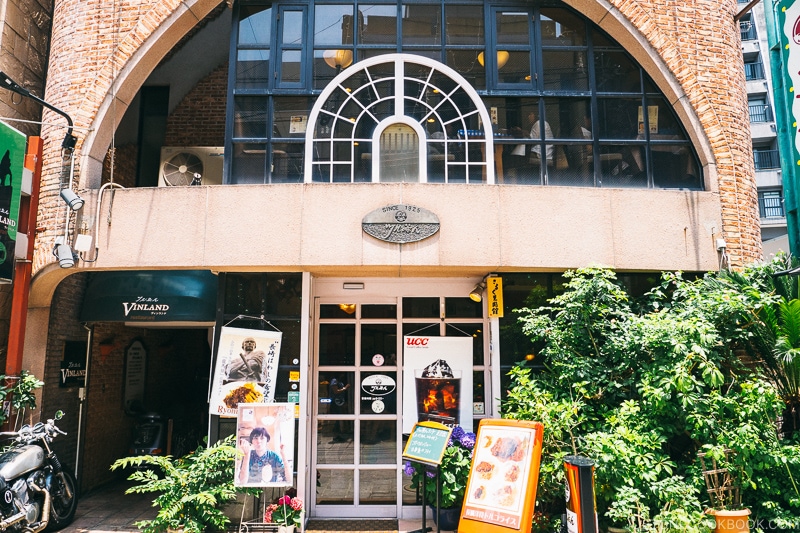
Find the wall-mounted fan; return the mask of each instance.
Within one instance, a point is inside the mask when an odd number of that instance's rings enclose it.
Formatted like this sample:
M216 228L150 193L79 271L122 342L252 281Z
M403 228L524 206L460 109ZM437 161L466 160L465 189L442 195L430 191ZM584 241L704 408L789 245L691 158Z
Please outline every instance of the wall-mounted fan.
M201 184L201 178L204 172L204 165L201 159L193 153L189 152L178 152L162 162L162 176L165 183L170 186L180 186L197 185Z

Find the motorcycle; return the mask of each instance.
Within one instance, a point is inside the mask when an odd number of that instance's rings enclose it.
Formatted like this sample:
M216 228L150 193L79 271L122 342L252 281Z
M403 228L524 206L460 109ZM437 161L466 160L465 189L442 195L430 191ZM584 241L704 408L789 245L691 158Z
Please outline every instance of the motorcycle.
M58 530L72 522L77 508L76 482L74 476L63 468L57 456L50 448L50 444L57 434L67 435L54 424L64 416L59 410L52 419L32 425L25 425L15 432L0 432L0 437L13 437L13 444L0 454L0 531L35 533L45 530Z

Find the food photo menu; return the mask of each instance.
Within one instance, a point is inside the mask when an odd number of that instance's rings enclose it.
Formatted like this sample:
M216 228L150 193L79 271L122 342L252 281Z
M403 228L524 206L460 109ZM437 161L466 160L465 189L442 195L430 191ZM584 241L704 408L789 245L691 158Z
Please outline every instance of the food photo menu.
M535 422L500 420L482 420L476 438L470 475L461 518L519 530L524 523L530 523L533 511L531 502L535 502L535 496L540 463L543 429L541 423ZM481 528L485 531L485 523Z

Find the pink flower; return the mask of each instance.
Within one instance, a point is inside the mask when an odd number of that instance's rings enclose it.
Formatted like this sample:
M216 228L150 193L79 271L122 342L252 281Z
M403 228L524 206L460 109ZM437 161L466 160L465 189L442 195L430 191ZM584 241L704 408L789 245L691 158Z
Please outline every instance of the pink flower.
M290 504L293 510L297 511L301 511L302 509L303 503L302 499L296 497L291 499Z
M290 505L291 499L289 496L282 496L278 501L278 505Z

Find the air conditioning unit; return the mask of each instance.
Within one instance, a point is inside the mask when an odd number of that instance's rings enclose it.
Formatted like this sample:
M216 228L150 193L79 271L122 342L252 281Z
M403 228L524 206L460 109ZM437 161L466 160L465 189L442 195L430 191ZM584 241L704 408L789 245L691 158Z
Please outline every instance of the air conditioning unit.
M222 183L224 159L224 147L214 147L202 146L200 147L162 147L159 175L159 186L213 185Z

